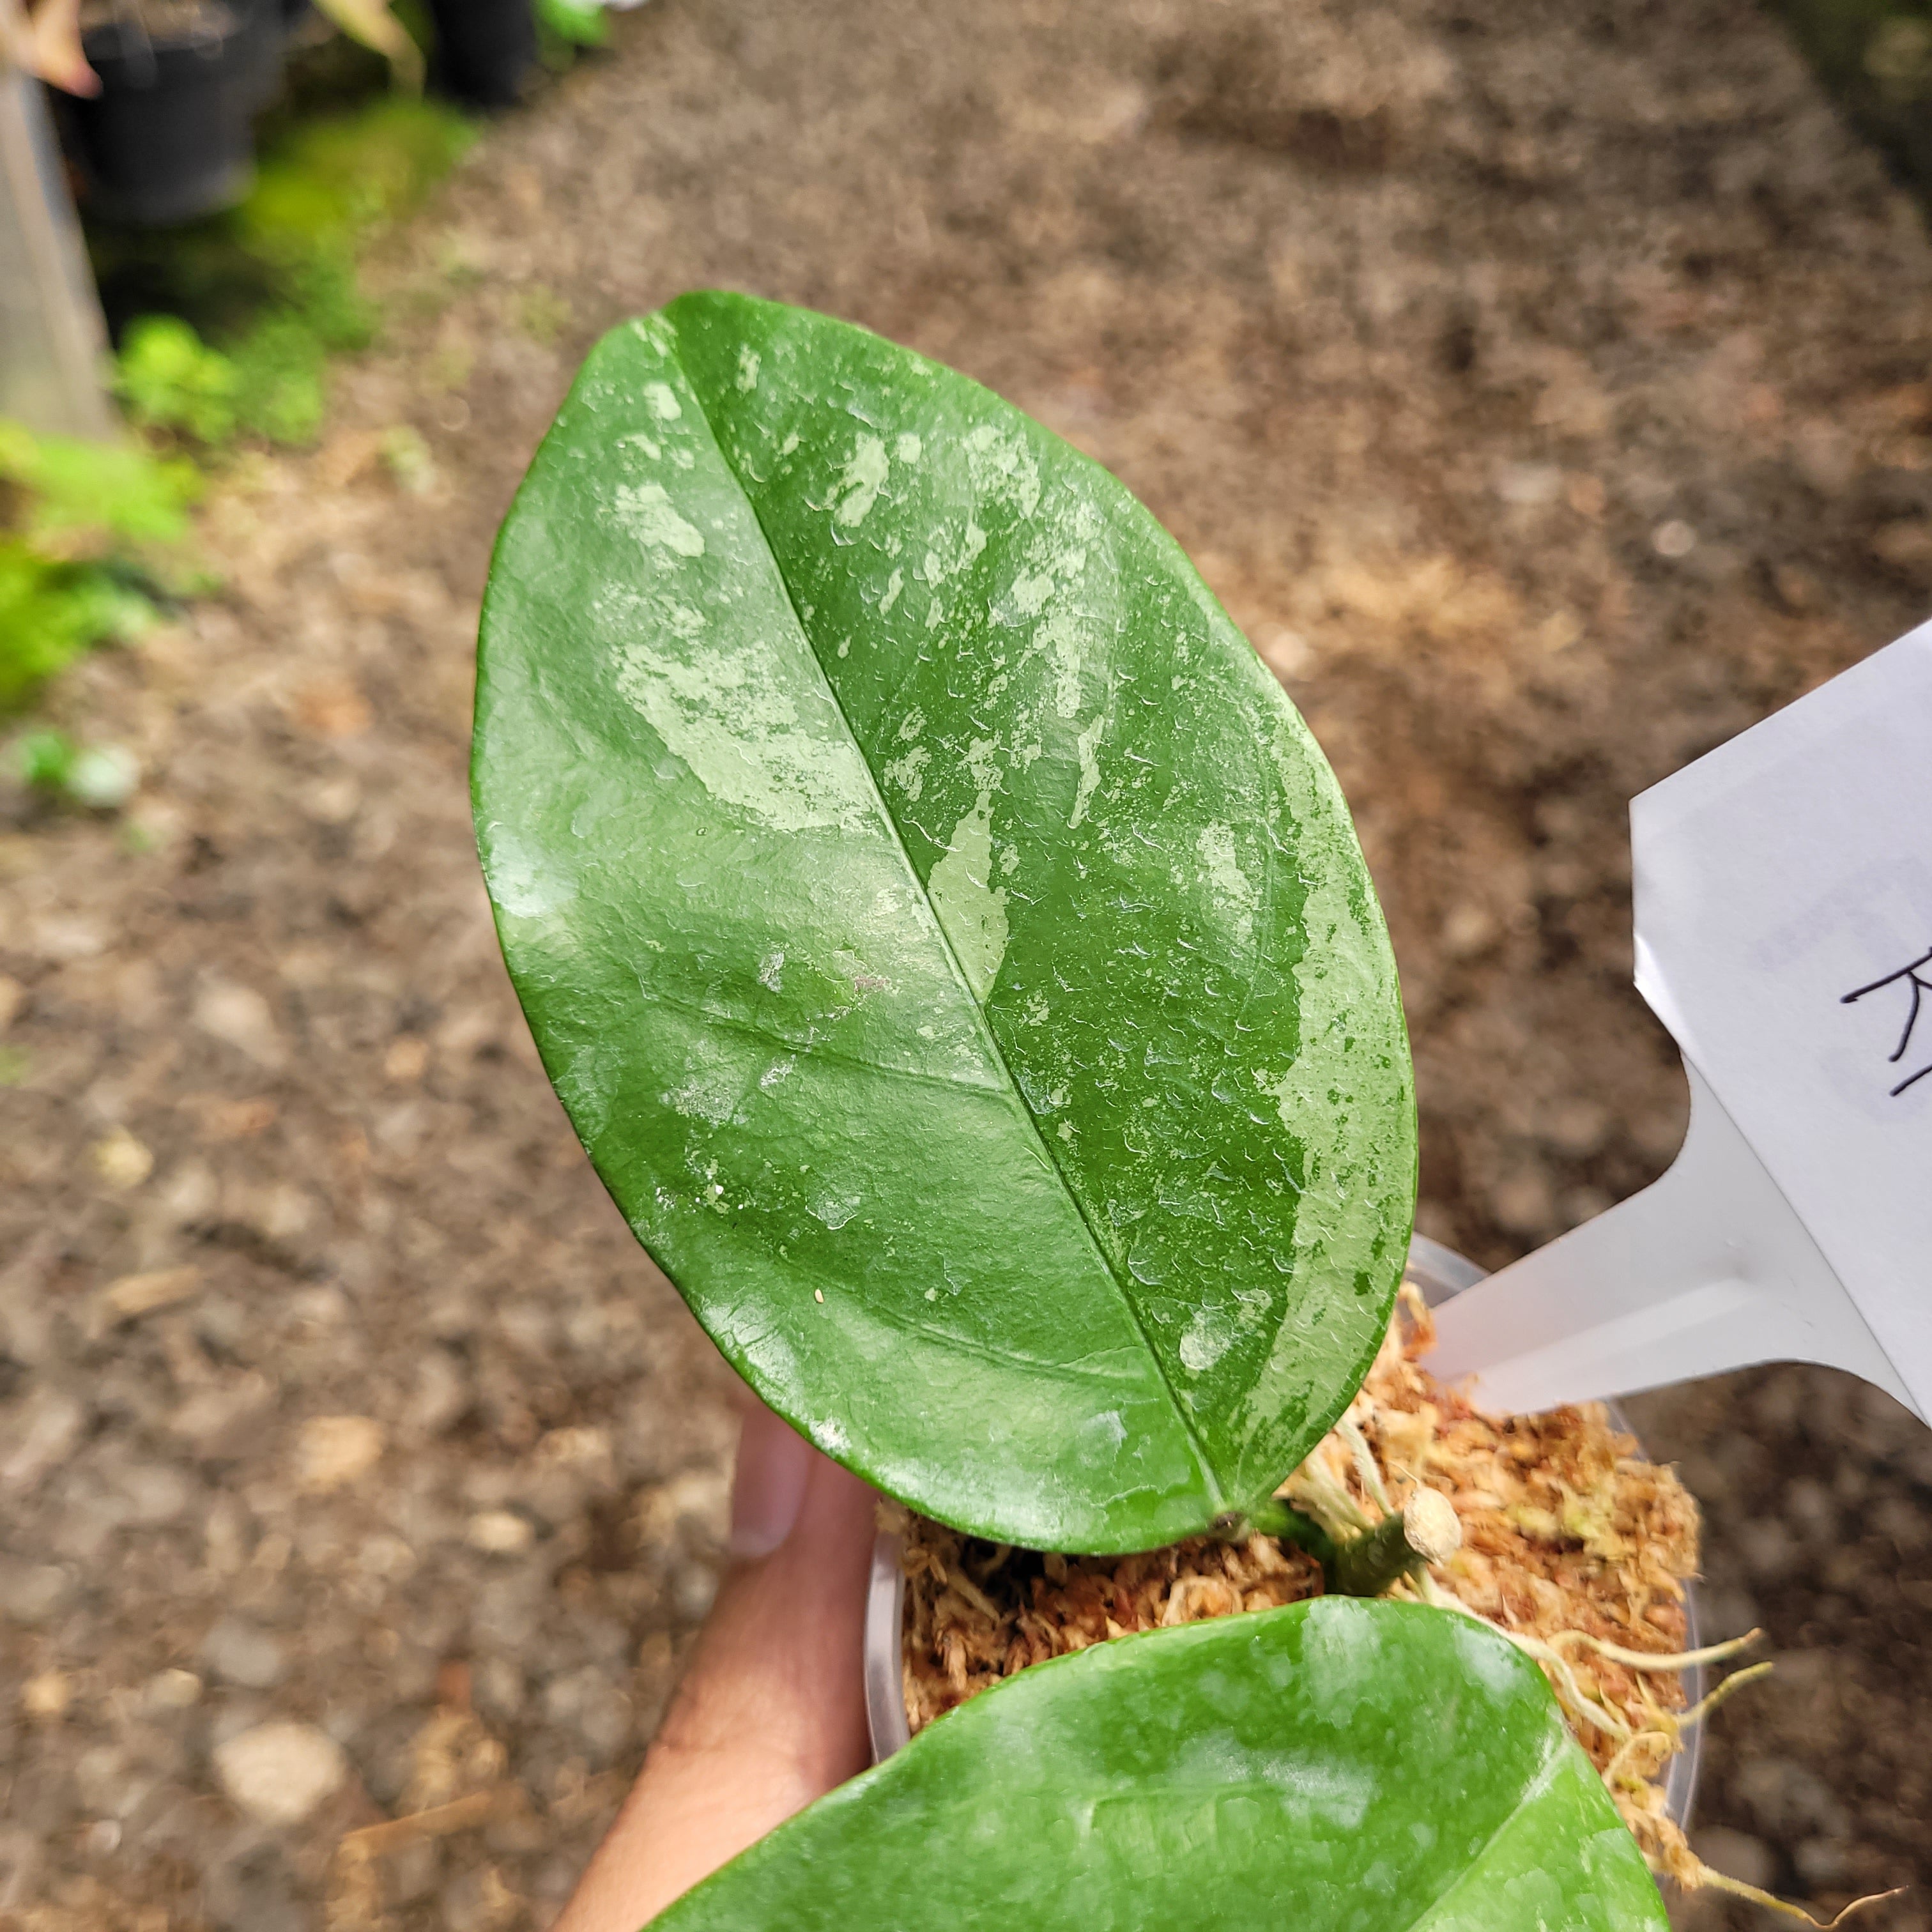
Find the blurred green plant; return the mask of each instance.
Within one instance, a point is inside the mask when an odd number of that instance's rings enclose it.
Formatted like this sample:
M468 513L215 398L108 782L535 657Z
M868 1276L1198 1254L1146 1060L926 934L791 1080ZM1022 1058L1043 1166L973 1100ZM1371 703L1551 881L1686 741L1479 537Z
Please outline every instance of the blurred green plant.
M296 123L264 152L255 187L232 218L241 243L284 268L321 261L338 266L371 229L407 212L464 153L476 138L476 124L454 108L434 101L392 96L368 103L356 110Z
M16 746L15 755L21 778L30 788L68 803L96 811L112 811L126 802L139 782L139 766L131 754L120 747L81 745L58 730L43 729L28 734Z
M285 124L266 141L254 190L235 211L163 236L102 231L90 236L104 290L136 287L155 313L137 314L122 328L116 388L139 440L110 446L34 436L19 424L0 421L0 714L20 709L55 673L91 646L132 638L154 621L160 604L197 587L183 550L204 469L244 440L295 446L314 441L325 417L328 356L364 348L375 338L381 315L359 285L358 261L373 233L414 208L475 140L475 124L444 104L395 94ZM386 455L403 488L430 488L434 471L419 438L400 430ZM112 774L92 753L78 751L58 788L74 800L112 790ZM374 44L396 60L377 20Z
M117 370L118 390L134 423L207 454L244 437L288 446L312 442L324 418L328 357L367 347L379 328L380 311L359 286L357 260L373 232L406 213L449 170L475 137L474 125L456 111L435 102L393 95L291 126L267 148L251 193L234 212L173 237L162 280L183 291L182 308L210 314L205 334L185 314L139 315L123 329ZM128 254L102 265L110 281L120 265L154 271L143 238L104 238L97 252Z
M578 48L604 46L610 36L608 18L602 0L536 0L535 14L540 32L546 39L560 44L566 55Z
M324 411L323 376L329 338L304 315L274 314L262 319L226 355L204 343L190 325L176 316L142 316L128 327L117 363L117 391L131 422L143 430L172 432L207 452L221 451L244 433L277 444L298 445L313 440Z
M4 524L50 554L72 556L109 546L165 547L179 543L188 532L187 509L201 492L202 478L191 463L161 456L137 444L106 444L34 432L16 422L0 419L0 481L14 499Z
M18 709L50 677L82 652L102 642L124 640L138 633L154 616L153 603L97 566L50 560L15 538L0 536L0 713Z
M0 713L16 709L72 658L100 643L130 640L155 621L159 602L192 586L180 551L188 531L187 511L202 486L194 466L135 444L109 446L32 433L18 424L0 419Z
M236 430L238 373L232 359L206 345L190 324L174 316L156 315L139 317L126 331L116 364L116 389L130 421L140 428L178 430L211 447L230 441Z
M437 476L430 450L418 432L406 423L393 427L383 436L381 453L383 462L399 487L412 495L427 495L435 486Z

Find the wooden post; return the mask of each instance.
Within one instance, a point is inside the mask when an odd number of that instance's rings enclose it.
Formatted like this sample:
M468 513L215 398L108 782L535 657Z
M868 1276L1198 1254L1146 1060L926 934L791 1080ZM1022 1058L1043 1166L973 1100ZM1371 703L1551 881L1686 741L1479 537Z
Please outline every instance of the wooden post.
M104 440L117 438L120 428L104 382L108 349L105 328L39 81L22 68L15 55L26 32L16 0L0 0L0 416L16 419L40 432Z

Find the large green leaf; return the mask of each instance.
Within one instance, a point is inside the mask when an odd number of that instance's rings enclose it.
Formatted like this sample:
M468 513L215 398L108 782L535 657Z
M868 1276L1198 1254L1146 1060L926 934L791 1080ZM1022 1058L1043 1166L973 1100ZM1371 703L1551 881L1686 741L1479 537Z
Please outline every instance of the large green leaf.
M1466 1618L1414 1604L1331 1598L1114 1641L1026 1670L929 1726L910 1746L810 1808L725 1867L652 1922L659 1932L900 1932L908 1925L1077 1927L1084 1932L1270 1927L1304 1932L1664 1932L1668 1920L1640 1852L1534 1666L1501 1636Z
M612 1195L715 1339L766 1400L840 1460L939 1519L998 1539L1100 1552L1164 1544L1270 1492L1346 1404L1381 1338L1407 1244L1415 1168L1412 1076L1387 936L1342 799L1299 717L1171 541L1114 479L979 386L859 329L778 305L706 294L615 331L592 352L500 535L483 616L473 781L480 847L507 958L550 1075Z

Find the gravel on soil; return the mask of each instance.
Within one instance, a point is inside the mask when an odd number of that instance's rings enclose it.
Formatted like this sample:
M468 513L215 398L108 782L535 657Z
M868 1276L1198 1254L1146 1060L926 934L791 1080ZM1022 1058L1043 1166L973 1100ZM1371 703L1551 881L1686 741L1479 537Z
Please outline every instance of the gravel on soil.
M621 1796L715 1582L731 1438L728 1378L600 1192L534 1060L500 966L471 852L464 781L472 632L494 526L581 352L603 328L695 284L740 286L862 321L986 380L1118 471L1172 527L1307 712L1355 805L1402 958L1421 1086L1424 1230L1493 1264L1602 1208L1668 1162L1687 1106L1675 1054L1630 988L1627 798L1907 627L1932 600L1932 254L1919 214L1838 122L1775 27L1742 0L991 0L970 10L889 1L662 0L622 23L617 50L501 124L377 265L392 320L382 346L344 371L321 447L247 464L209 507L206 544L226 589L142 645L70 674L51 716L140 758L143 785L121 818L64 817L0 796L0 1921L35 1932L248 1928L409 1928L480 1932L546 1922ZM1922 1882L1866 1922L1882 1932L1931 1926L1932 1436L1827 1371L1770 1370L1634 1405L1652 1450L1679 1457L1708 1522L1707 1628L1766 1625L1781 1671L1718 1719L1700 1811L1713 1860L1826 1908L1862 1890ZM1702 1899L1685 1924L1745 1924L1743 1909Z

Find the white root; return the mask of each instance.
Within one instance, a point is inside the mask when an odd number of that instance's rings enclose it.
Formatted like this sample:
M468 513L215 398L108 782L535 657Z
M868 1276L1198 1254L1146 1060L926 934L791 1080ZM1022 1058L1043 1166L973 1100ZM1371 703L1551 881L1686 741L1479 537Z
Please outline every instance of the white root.
M1678 1730L1686 1730L1703 1720L1736 1690L1770 1674L1776 1666L1768 1660L1730 1674L1696 1704L1673 1720Z
M1832 1932L1862 1909L1899 1896L1909 1888L1900 1887L1882 1893L1864 1895L1849 1903L1830 1921L1820 1921L1801 1906L1717 1870L1694 1858L1695 1876L1679 1875L1679 1882L1718 1891L1739 1898L1817 1929L1817 1932Z
M1314 1520L1332 1538L1342 1541L1372 1528L1372 1522L1328 1466L1318 1447L1283 1487L1282 1497Z
M1618 1646L1578 1629L1555 1632L1547 1641L1555 1647L1573 1642L1582 1644L1610 1661L1640 1671L1678 1672L1728 1660L1760 1639L1762 1630L1755 1628L1743 1635L1694 1651L1671 1653L1642 1652Z
M1360 1426L1346 1414L1336 1424L1334 1432L1347 1448L1364 1491L1385 1514L1392 1512L1394 1507L1378 1463Z

